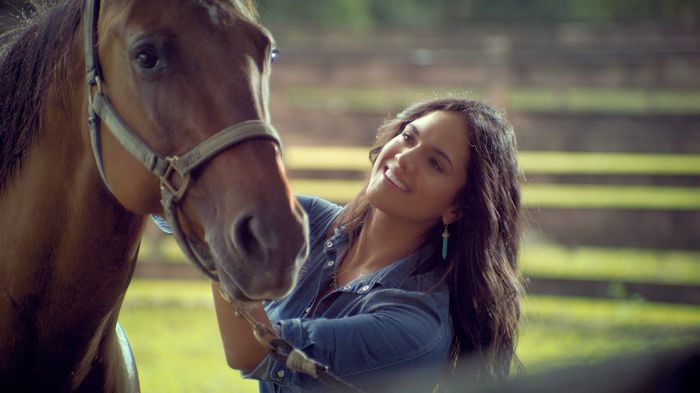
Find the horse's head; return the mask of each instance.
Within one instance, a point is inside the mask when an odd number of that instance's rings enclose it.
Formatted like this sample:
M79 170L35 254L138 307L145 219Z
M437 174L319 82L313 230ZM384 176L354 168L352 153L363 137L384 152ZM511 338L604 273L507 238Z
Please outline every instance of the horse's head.
M125 125L159 156L181 156L222 130L245 121L256 120L269 124L268 89L273 42L270 34L255 21L248 8L231 0L111 0L101 4L97 26L98 52L102 78L100 90L109 99ZM293 287L298 269L307 252L306 216L290 190L281 161L279 146L271 138L253 137L218 151L187 174L188 181L175 172L167 176L176 188L188 183L184 195L177 198L175 213L185 238L206 269L215 271L226 294L239 299L266 299L280 297ZM106 181L113 195L124 207L138 214L164 213L160 203L159 181L112 136L110 123L103 121L101 149Z

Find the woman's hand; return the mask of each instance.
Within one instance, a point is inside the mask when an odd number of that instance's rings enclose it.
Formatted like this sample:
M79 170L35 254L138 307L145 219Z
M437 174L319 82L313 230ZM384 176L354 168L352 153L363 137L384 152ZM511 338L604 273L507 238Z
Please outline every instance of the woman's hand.
M228 366L241 371L250 372L264 359L268 351L254 336L250 324L244 319L236 314L234 305L228 302L221 294L218 283L212 281L212 293L221 337ZM261 302L254 302L243 305L256 320L269 328L271 324L265 312Z

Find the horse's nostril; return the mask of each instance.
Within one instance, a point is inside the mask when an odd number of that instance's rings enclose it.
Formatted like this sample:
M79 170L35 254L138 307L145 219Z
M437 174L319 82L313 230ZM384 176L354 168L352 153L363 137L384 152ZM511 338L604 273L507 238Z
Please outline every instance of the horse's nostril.
M241 215L236 220L233 226L232 240L234 246L240 254L249 259L254 258L263 258L264 254L263 247L256 233L257 232L254 227L254 217L251 215Z

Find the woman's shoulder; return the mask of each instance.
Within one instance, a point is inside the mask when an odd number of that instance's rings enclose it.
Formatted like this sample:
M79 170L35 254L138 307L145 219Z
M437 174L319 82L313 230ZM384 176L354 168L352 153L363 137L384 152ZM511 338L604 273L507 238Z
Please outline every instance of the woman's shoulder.
M297 194L296 197L302 206L307 212L307 214L323 212L330 211L334 211L338 212L343 209L341 206L336 204L332 202L316 196Z
M296 195L297 199L305 210L308 216L309 224L312 237L325 232L329 226L341 211L342 207L334 203L318 197L303 195Z

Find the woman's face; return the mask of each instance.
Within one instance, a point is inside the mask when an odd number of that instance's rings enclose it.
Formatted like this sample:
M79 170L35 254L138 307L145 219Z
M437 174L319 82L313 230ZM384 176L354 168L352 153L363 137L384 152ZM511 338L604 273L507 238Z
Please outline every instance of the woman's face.
M439 220L445 219L448 224L454 219L453 210L456 195L466 184L466 166L468 158L468 145L467 124L463 114L449 111L435 111L417 119L410 123L382 149L373 166L367 191L367 195L372 206L385 213L409 221L432 226Z

